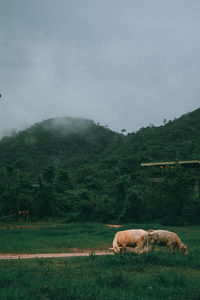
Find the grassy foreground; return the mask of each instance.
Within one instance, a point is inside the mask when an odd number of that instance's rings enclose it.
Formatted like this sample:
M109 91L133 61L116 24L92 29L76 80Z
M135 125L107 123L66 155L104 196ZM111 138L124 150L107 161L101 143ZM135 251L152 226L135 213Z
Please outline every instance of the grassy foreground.
M7 261L0 261L0 299L24 299L53 299L87 299L132 300L153 299L200 300L200 227L173 227L167 229L177 232L181 239L190 246L189 255L185 256L178 252L173 257L168 249L162 248L157 251L139 256L133 253L110 256L96 256L91 254L89 257L49 259L42 259ZM29 228L21 224L19 229L15 223L8 228L0 229L0 242L1 252L37 252L41 253L53 251L57 252L65 249L65 251L73 248L104 249L111 245L115 231L132 228L164 228L163 226L141 225L129 224L119 229L106 227L101 224L50 224L29 224ZM16 243L11 243L13 237Z
M196 300L200 299L200 259L196 260L198 252L184 257L178 254L173 257L167 253L162 251L159 253L150 253L139 256L132 254L99 257L92 255L89 257L62 259L40 259L17 261L1 261L0 266L1 270L0 275L0 299L28 299L64 299L62 300L71 299L126 299L175 299Z

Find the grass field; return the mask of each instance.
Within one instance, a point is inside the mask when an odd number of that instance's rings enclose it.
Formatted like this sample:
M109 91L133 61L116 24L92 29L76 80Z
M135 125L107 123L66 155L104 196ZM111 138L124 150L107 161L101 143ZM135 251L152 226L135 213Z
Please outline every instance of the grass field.
M39 253L62 252L70 252L74 250L74 248L82 250L106 249L111 246L113 237L117 229L110 228L98 223L86 223L82 224L78 223L73 224L57 223L27 223L16 224L18 223L8 224L0 224L0 253Z
M9 253L35 253L69 251L74 248L85 249L105 249L111 246L115 231L133 228L142 228L146 229L155 228L164 228L175 231L179 235L183 242L190 246L189 254L185 256L178 252L173 257L167 248L159 248L153 253L147 253L139 256L133 253L110 256L96 256L92 254L88 257L49 259L41 259L6 261L0 261L0 299L42 299L93 299L122 299L126 300L133 299L162 299L187 300L200 299L200 227L167 227L149 224L128 224L120 229L107 227L102 224L95 224L91 223L81 224L43 223L33 224L26 223L22 224L0 224L0 252Z

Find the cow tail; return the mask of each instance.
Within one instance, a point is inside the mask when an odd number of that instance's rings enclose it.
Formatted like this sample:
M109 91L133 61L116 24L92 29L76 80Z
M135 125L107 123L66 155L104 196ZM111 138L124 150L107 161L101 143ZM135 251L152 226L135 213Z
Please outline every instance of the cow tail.
M120 247L119 249L118 243L117 232L116 234L113 241L113 250L115 253L119 253L120 251Z

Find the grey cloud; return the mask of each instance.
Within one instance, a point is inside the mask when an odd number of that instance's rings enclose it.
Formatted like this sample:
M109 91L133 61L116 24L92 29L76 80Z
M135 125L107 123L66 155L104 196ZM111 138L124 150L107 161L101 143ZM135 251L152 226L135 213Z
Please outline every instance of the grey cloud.
M136 1L104 0L100 1L88 0L59 1L51 0L18 0L8 1L2 0L0 14L0 86L3 97L0 103L1 136L5 130L15 127L19 129L44 119L58 116L85 117L109 126L113 130L119 131L124 128L131 132L151 123L158 125L162 124L163 118L172 119L199 107L199 93L200 41L199 37L200 21L200 3L196 0L189 1L179 0L174 1L146 0Z

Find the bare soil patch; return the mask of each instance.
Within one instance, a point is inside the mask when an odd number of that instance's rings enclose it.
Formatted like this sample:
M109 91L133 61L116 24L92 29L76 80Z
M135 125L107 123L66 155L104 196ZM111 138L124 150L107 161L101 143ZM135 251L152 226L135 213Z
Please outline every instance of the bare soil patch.
M107 250L103 251L88 251L68 253L53 253L35 254L0 254L0 260L8 260L25 259L44 258L52 258L71 257L77 257L95 255L110 255L114 254L113 251Z

